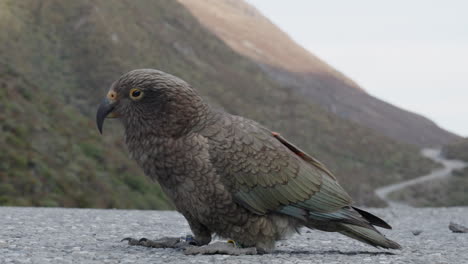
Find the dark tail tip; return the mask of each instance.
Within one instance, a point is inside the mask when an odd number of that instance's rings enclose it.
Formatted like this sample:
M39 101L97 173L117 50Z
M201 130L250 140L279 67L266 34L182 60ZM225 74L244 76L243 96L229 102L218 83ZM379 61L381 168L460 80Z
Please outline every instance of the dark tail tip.
M355 207L352 208L355 210L371 224L375 226L377 226L388 229L392 229L392 227L390 225L380 218L368 212Z
M402 249L401 245L394 241L387 239L388 247L385 248L392 249L398 249L398 250Z

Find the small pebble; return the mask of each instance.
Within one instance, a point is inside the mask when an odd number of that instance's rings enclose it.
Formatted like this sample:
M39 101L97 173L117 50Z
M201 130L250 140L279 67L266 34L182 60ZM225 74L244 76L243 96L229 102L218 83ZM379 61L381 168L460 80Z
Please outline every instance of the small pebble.
M450 222L449 227L450 230L455 233L468 233L468 228L459 224L452 222Z

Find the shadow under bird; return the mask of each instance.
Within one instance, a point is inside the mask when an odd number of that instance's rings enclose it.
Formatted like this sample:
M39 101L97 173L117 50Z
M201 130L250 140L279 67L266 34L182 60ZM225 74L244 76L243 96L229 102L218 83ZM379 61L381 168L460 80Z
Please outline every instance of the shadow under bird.
M100 133L106 116L119 118L125 128L125 140L131 155L151 179L158 182L179 211L187 220L194 235L183 238L164 237L156 240L126 238L130 244L152 247L184 248L186 254L245 254L268 253L274 249L276 241L287 238L303 226L328 232L337 232L370 245L390 249L399 249L400 245L381 234L374 226L391 229L386 222L370 213L352 206L352 200L333 175L323 164L276 133L249 119L212 109L188 83L174 76L154 69L137 69L124 74L113 84L97 112L97 125ZM233 243L210 243L214 234L234 241Z

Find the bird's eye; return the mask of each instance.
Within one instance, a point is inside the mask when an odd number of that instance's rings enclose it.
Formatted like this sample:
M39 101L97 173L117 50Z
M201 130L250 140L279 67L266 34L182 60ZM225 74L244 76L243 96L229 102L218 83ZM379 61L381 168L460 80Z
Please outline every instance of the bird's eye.
M130 96L133 100L137 100L142 98L143 94L144 93L140 90L136 88L134 88L130 90Z

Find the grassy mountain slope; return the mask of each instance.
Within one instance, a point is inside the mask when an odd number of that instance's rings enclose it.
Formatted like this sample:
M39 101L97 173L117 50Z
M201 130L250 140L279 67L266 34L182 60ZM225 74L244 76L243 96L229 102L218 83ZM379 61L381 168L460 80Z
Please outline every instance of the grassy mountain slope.
M443 155L449 159L453 159L460 160L467 162L468 162L468 138L462 138L464 139L457 140L448 145L445 146L442 150Z
M392 194L395 199L407 201L414 206L468 206L468 197L467 193L468 183L468 167L454 172L452 177L442 180L434 180L424 184L408 188L396 193ZM468 162L468 138L464 138L456 141L446 146L442 149L442 153L446 158L451 159L460 160Z
M355 83L348 78L325 63L296 43L286 34L261 14L253 7L243 1L223 0L179 0L208 28L235 50L255 60L262 65L265 72L282 84L300 92L325 109L341 117L370 128L397 141L422 146L443 146L459 137L438 127L435 123L424 117L401 109L380 100L368 94Z
M421 207L436 207L459 206L468 206L468 196L466 191L468 184L468 168L462 169L464 170L455 171L450 178L442 180L435 180L416 186L412 186L390 195L392 199L404 201L412 206Z
M99 0L67 1L57 0L39 1L27 0L21 1L5 0L0 2L0 63L8 67L9 71L3 71L0 80L5 86L14 84L21 88L2 89L1 105L9 110L2 116L0 129L2 144L7 150L0 155L0 184L1 204L18 204L133 208L164 208L168 206L157 186L150 186L134 162L129 160L122 138L122 129L115 121L106 122L104 136L99 136L93 123L96 106L114 80L124 72L137 68L157 68L181 77L196 87L209 102L231 113L250 117L281 133L286 137L327 164L357 201L369 205L377 205L378 201L372 191L375 187L426 173L436 165L420 156L417 149L394 141L323 110L299 93L271 78L253 61L238 54L197 22L188 10L174 1L111 1ZM28 91L28 95L17 94L21 90Z
M36 86L4 65L0 70L0 144L2 148L0 155L0 205L11 205L84 207L127 208L171 208L157 185L149 184L147 180L122 151L107 152L106 149L111 148L113 144L121 145L120 141L102 140L94 131L94 122L80 113L77 108L64 103L44 89Z

